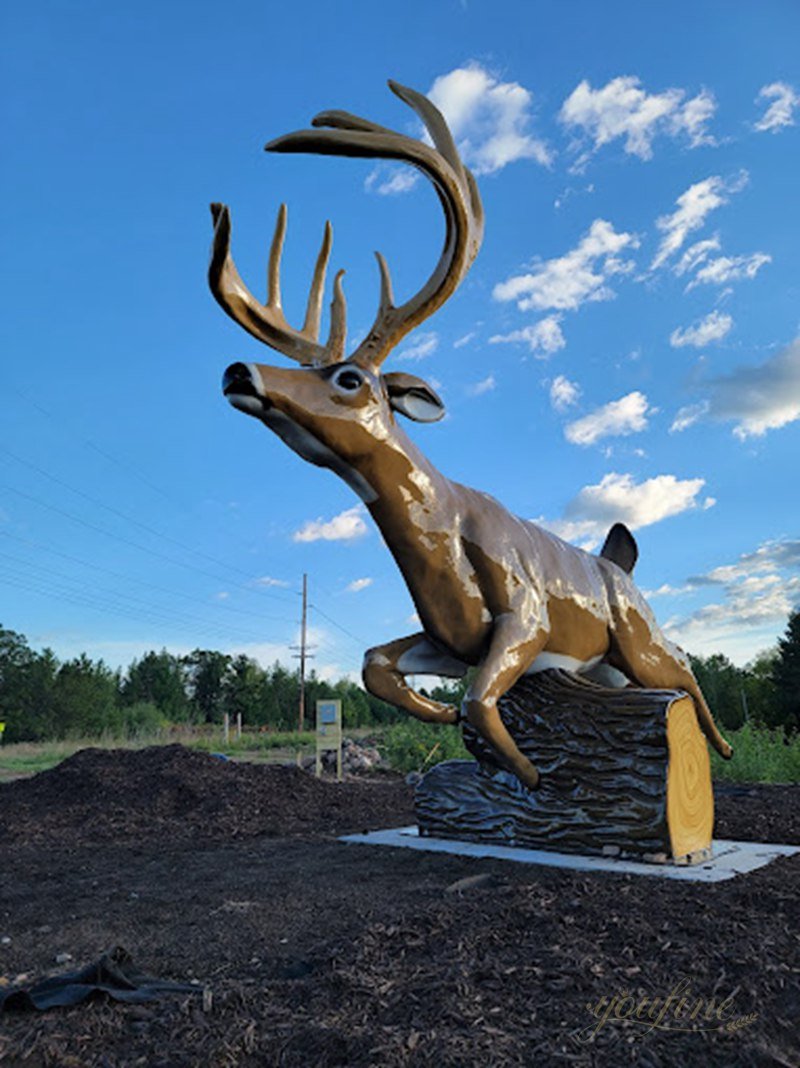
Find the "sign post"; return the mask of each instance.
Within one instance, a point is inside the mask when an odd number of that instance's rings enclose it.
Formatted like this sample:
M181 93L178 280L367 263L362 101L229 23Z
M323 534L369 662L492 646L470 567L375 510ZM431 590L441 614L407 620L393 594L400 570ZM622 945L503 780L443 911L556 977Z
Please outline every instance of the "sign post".
M337 781L342 781L342 713L341 700L319 700L316 704L316 776L320 777L322 769L321 755L324 750L335 750L337 759Z

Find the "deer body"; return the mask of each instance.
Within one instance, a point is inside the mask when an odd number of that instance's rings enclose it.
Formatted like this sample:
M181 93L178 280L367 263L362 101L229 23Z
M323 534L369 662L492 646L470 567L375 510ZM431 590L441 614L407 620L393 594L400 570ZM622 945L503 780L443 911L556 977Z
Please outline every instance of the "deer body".
M270 255L268 304L260 305L244 286L229 254L230 221L227 209L214 204L215 239L210 270L211 289L225 310L253 335L304 365L295 370L238 362L226 370L223 389L233 406L259 419L305 460L329 468L345 480L364 501L402 572L418 612L422 630L367 651L364 664L364 683L371 692L423 720L453 724L465 716L527 787L538 787L539 772L517 747L500 718L496 702L523 674L558 666L622 684L685 689L694 699L701 728L723 757L733 752L719 733L683 652L661 634L651 611L629 576L637 554L631 534L619 524L612 529L599 558L572 546L542 528L514 516L490 496L447 479L424 456L396 421L397 413L422 423L440 419L445 409L435 392L424 381L406 373L380 373L379 366L394 345L449 297L476 255L482 232L482 209L473 177L462 165L442 116L425 97L391 83L392 89L424 119L436 148L342 112L324 112L313 124L334 129L293 133L266 147L279 151L303 151L406 159L432 178L445 211L447 232L440 262L421 291L400 307L394 306L388 268L380 255L381 301L374 326L353 355L344 358L345 310L340 274L336 277L328 343L317 343L325 272L332 239L328 224L315 271L304 328L298 332L287 325L280 305L279 266L287 215L282 207ZM461 710L431 700L408 685L407 676L427 673L461 678L470 666L477 669Z

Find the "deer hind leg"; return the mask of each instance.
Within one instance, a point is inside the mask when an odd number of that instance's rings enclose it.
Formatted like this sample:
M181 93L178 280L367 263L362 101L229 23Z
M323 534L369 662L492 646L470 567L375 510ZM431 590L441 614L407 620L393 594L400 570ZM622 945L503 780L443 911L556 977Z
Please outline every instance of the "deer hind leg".
M624 619L615 614L615 628L612 635L611 649L607 659L642 687L680 689L686 692L694 701L700 727L708 741L723 758L730 759L734 751L720 732L692 672L687 659L680 648L661 636L659 641L642 618L631 609Z
M432 700L409 687L405 680L406 675L421 674L439 675L452 678L461 678L466 674L467 665L437 649L424 633L421 632L368 650L364 658L363 679L366 689L375 696L408 712L419 719L428 722L454 724L458 722L458 710L454 707Z
M519 618L509 614L496 620L489 650L464 701L464 715L470 723L494 750L500 760L528 789L538 789L541 777L534 764L520 751L500 717L497 702L518 680L527 670L542 650L547 640L545 628L525 626Z

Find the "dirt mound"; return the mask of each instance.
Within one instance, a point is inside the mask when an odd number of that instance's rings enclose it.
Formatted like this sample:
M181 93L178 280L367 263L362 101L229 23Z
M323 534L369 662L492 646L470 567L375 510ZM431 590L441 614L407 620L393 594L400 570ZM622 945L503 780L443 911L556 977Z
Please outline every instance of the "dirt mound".
M342 783L323 781L294 766L239 764L173 744L136 750L83 749L55 767L26 780L20 780L0 786L0 836L6 840L33 842L76 837L85 841L167 836L172 840L188 837L236 838L260 835L291 835L309 831L334 834L413 822L411 790L398 778Z

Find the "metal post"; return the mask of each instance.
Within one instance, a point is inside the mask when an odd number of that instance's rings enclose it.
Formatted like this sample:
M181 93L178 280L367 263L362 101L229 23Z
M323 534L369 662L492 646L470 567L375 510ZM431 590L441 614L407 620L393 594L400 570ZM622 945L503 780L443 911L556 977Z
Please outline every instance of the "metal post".
M294 649L299 648L299 652L294 654L294 658L300 661L299 681L300 685L298 715L298 729L301 733L305 728L305 692L306 670L307 661L313 658L314 654L310 652L307 640L307 627L308 615L307 574L303 573L302 606L300 632L300 645L290 647Z
M301 733L304 729L305 707L305 682L306 648L307 608L307 574L303 573L301 632L300 659L300 683L298 729Z
M225 711L223 718L223 731L224 743L227 747L229 745L230 737L230 719L229 714Z

